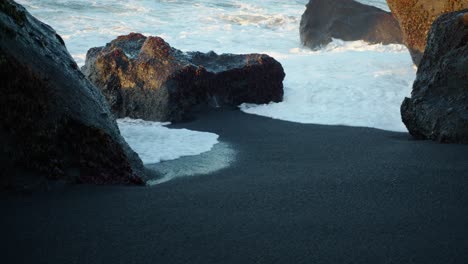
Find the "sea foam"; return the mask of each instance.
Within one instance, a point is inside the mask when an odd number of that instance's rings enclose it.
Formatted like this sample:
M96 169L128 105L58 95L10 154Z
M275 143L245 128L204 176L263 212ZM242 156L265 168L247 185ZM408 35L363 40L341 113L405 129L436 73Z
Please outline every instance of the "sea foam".
M254 2L245 0L201 0L197 1L175 0L137 0L131 1L109 0L96 1L92 0L17 0L35 16L54 27L63 38L70 53L81 67L84 63L85 55L90 48L105 45L117 36L135 32L162 37L173 46L184 51L193 51L225 53L266 53L281 61L286 74L284 102L264 105L241 105L242 112L302 123L334 124L371 127L396 131L406 131L399 114L399 108L404 97L409 95L415 72L407 49L401 45L370 45L361 41L347 42L336 40L319 50L313 51L302 46L299 37L299 23L308 0L279 1L275 0L258 0ZM218 141L218 135L211 133L167 128L168 124L138 120L122 119L117 121L122 134L129 144L139 155L146 165L158 171L163 177L149 184L158 184L177 177L208 173L225 168L234 160L236 153L229 144ZM373 4L388 11L385 0L358 0L367 4Z
M236 151L227 143L223 142L219 142L219 136L213 133L194 131L186 129L174 129L166 127L171 123L163 123L126 118L116 120L122 135L130 146L140 157L145 165L149 168L158 172L161 177L156 179L152 179L147 182L148 185L154 185L161 184L176 178L212 173L228 167L234 162L236 155Z
M267 116L272 118L303 123L358 126L370 127L394 131L407 131L400 117L400 106L404 97L410 95L412 83L415 77L415 71L407 49L401 45L369 45L363 41L347 42L335 40L331 43L317 52L301 48L290 49L289 53L276 54L276 58L280 61L286 70L285 89L284 101L280 103L273 103L265 105L257 105L245 104L240 107L245 113Z
M401 45L370 45L362 41L348 42L337 40L317 51L303 48L299 39L299 25L301 16L308 0L282 1L268 0L249 1L235 0L218 1L214 0L187 1L179 0L166 0L156 1L138 0L127 2L113 0L99 1L45 0L41 1L19 0L33 13L57 29L59 34L64 35L67 46L79 65L83 65L86 52L91 47L103 45L119 35L135 32L161 36L173 46L184 51L199 51L206 52L212 50L218 53L267 53L281 62L286 72L284 103L261 105L242 105L242 110L249 113L302 123L335 124L371 127L396 131L406 131L399 114L399 108L405 96L409 96L415 72L407 49ZM388 10L385 0L358 0L361 2L374 5Z
M186 129L172 129L165 127L171 123L164 123L125 118L117 120L118 125L122 135L133 150L138 153L144 164L151 164L177 159L184 156L191 156L200 154L211 150L218 142L219 136L213 133L193 131Z

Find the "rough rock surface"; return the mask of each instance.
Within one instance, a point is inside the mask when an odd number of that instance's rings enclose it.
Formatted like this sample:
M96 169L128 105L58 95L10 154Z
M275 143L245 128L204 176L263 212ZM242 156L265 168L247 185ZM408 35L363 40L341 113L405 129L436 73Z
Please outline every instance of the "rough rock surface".
M2 165L0 176L0 187L20 188L43 176L54 179L59 179L71 182L105 184L143 184L145 172L141 160L129 147L121 136L115 121L101 92L85 78L68 52L61 37L49 26L39 21L28 13L23 7L11 0L1 0L0 5L0 78L2 83L0 91L0 161Z
M173 48L160 37L147 37L137 33L132 33L125 36L121 36L109 43L104 47L93 48L88 51L85 65L82 69L87 78L102 90L116 116L121 117L128 117L159 121L178 121L188 118L195 107L211 103L218 106L227 105L238 105L242 103L255 103L259 104L282 101L283 95L283 80L285 75L281 64L269 56L261 54L236 55L230 54L217 55L213 52L206 53L194 52L185 53Z
M468 9L443 15L435 21L429 34L427 46L418 69L417 78L414 84L411 98L405 98L401 108L402 118L410 133L417 138L428 139L451 143L468 143Z
M375 7L362 4L352 0L310 0L306 10L302 17L300 25L300 33L301 41L304 45L314 49L331 42L333 37L347 41L363 40L370 43L378 43L389 44L393 43L402 44L402 34L398 23L392 14Z
M417 66L419 64L425 49L426 45L427 36L432 24L436 18L442 14L455 11L461 10L468 7L468 0L386 0L392 12L399 22L401 28L403 33L404 41L410 51L413 61Z

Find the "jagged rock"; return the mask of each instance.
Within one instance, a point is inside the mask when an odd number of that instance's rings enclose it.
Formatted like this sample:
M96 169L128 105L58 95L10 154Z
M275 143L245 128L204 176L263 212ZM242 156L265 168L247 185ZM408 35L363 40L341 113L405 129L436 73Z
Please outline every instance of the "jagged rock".
M11 0L1 0L0 5L0 78L2 83L0 101L0 161L2 165L0 181L0 186L18 188L17 183L28 185L21 177L27 174L29 178L39 178L41 174L54 179L62 179L73 182L105 184L143 184L146 173L140 159L129 147L121 136L115 121L101 92L86 79L68 52L62 39L52 28L33 17L20 5Z
M392 12L399 22L401 28L403 33L404 41L410 52L414 63L418 66L424 52L428 33L434 20L442 14L455 11L461 10L468 7L468 0L386 0Z
M331 42L333 38L341 39L347 41L363 40L370 43L378 43L389 44L393 43L402 44L402 35L398 23L392 14L373 6L368 6L352 0L310 0L306 10L302 17L300 25L300 32L301 42L306 46L315 49L327 44Z
M179 121L187 118L195 107L212 102L219 105L238 105L242 103L256 103L261 104L281 101L283 97L283 80L285 75L281 64L269 56L261 54L236 55L230 54L217 55L213 52L206 53L194 52L184 53L172 47L161 38L157 37L146 37L136 32L125 36L121 36L109 43L104 47L90 49L87 54L85 65L82 69L87 78L102 90L116 116L121 117L128 117L159 121Z
M443 15L435 21L429 34L427 45L417 73L417 78L414 84L411 98L406 98L401 107L402 118L410 133L416 138L437 140L441 142L458 143L468 143L468 9Z

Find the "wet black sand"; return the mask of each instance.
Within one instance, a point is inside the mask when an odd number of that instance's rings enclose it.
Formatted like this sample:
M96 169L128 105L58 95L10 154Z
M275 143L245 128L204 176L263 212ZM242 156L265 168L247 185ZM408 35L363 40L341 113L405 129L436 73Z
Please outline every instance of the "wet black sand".
M175 126L218 133L222 141L234 146L238 158L229 168L207 175L182 178L152 187L112 187L78 186L59 188L53 191L28 194L0 194L0 240L3 263L265 263L445 263L468 263L468 145L445 145L424 141L414 141L407 134L388 132L373 129L296 124L245 114L238 111L206 113L195 121Z

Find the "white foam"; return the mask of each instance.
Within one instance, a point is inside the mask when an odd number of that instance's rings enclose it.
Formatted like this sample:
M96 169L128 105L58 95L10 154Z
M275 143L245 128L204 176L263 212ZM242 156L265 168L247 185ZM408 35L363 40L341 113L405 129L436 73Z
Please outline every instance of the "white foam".
M221 142L215 145L214 146L211 151L205 152L195 156L186 156L176 160L154 164L149 166L149 167L163 176L158 179L148 181L147 185L154 185L164 183L173 179L183 177L209 174L229 167L235 159L236 153L234 149L229 144Z
M118 125L122 135L133 150L138 153L144 164L151 164L177 159L181 157L197 155L211 150L218 142L218 135L213 133L194 131L186 129L172 129L165 127L171 123L163 123L147 121L136 119L125 118L117 120Z
M404 97L410 95L412 83L416 74L410 56L406 48L400 45L369 45L361 41L353 42L345 42L336 40L329 45L318 51L305 50L297 48L290 50L290 54L276 57L286 69L287 75L284 83L285 87L285 96L283 102L264 105L257 105L245 104L240 107L245 112L290 121L306 123L359 126L371 127L395 131L407 131L401 120L399 108Z
M349 42L335 40L319 51L313 51L301 46L299 38L299 23L308 0L292 0L288 1L266 0L249 1L245 0L201 0L196 2L184 0L136 0L132 1L106 0L99 1L89 0L76 1L72 0L18 0L34 14L55 28L59 34L64 35L67 46L79 65L84 65L84 56L89 48L103 45L119 35L131 32L143 32L147 35L160 35L173 46L184 51L199 51L206 52L212 50L218 53L267 53L279 60L286 71L285 88L285 98L283 103L258 106L245 105L241 108L246 112L302 123L338 124L354 126L364 126L399 131L406 130L400 119L399 108L404 97L409 95L411 84L415 78L415 74L408 51L402 45L369 45L363 41ZM358 0L361 2L374 5L388 10L385 0Z

